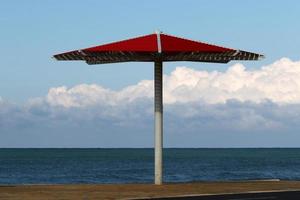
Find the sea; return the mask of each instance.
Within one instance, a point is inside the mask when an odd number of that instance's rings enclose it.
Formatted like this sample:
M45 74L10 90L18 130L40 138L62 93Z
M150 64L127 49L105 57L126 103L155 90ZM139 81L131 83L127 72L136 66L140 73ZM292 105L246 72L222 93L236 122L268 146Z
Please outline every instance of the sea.
M43 148L39 148L13 149L8 148L4 149L0 149L0 184L55 184L96 183L152 183L154 178L154 150L150 148L133 149L127 148L51 148L47 149ZM166 148L163 155L164 163L163 161L164 182L187 182L210 181L247 180L260 180L269 179L292 180L300 180L300 148Z

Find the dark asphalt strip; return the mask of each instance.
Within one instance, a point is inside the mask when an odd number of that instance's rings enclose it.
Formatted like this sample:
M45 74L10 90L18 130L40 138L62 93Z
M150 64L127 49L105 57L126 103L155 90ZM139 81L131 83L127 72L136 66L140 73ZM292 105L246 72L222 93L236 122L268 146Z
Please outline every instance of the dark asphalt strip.
M230 194L213 195L185 196L169 197L157 198L143 198L143 200L149 199L158 200L300 200L300 191L280 191L276 192L256 192L250 193Z

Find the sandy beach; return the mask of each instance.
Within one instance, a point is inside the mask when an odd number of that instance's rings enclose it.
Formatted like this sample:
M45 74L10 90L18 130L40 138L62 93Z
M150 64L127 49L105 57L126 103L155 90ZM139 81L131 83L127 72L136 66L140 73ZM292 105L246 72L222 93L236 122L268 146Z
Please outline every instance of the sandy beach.
M239 193L253 191L268 191L291 190L300 190L300 181L249 181L245 182L211 182L191 183L169 184L165 184L160 186L149 184L93 184L47 185L0 185L0 200L39 200L48 199L46 200L68 199L77 200L81 199L85 200L92 199L126 199L148 197L160 197L184 195L211 194L234 193Z

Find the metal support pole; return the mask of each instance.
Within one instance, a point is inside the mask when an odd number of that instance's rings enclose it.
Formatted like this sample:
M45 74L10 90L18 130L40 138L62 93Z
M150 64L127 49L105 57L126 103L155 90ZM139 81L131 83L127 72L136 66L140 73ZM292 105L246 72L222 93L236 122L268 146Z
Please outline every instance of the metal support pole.
M163 75L162 62L160 61L155 61L154 78L154 87L155 99L154 97L155 103L154 102L155 110L155 184L157 185L161 185L162 183L162 164L163 132L163 83L162 78L163 80Z

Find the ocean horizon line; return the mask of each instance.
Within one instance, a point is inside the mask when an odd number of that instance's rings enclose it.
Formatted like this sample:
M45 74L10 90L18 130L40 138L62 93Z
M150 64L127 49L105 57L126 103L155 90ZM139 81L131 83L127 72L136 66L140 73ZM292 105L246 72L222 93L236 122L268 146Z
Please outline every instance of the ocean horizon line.
M154 147L0 147L0 149L154 149ZM300 147L164 147L164 149L300 149Z

